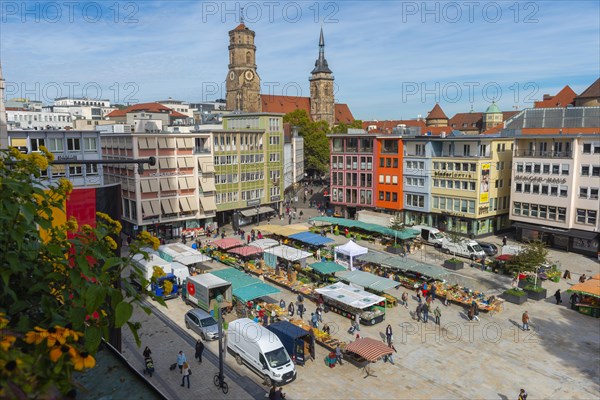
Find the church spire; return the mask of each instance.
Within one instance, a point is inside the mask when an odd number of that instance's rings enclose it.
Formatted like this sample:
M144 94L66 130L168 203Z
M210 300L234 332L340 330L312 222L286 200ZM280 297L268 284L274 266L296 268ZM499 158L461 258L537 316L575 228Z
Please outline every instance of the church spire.
M328 64L325 58L324 51L324 47L325 47L323 31L322 27L321 27L319 43L319 57L315 63L315 67L311 73L314 74L322 72L323 73L332 73L328 66Z

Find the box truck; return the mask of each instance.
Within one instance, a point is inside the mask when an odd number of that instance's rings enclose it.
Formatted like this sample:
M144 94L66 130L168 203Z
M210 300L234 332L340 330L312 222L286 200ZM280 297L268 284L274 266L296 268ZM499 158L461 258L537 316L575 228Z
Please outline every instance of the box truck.
M241 318L233 321L229 323L227 331L227 349L235 358L237 363L241 365L245 363L248 367L263 377L264 382L267 386L276 385L282 385L293 381L296 377L296 371L295 366L281 341L275 334L259 324L248 318Z
M315 355L315 338L307 331L287 321L280 321L269 325L266 328L276 334L283 344L294 363L298 365L304 365L307 359L314 359Z
M148 252L146 257L142 254L137 254L132 258L133 265L141 270L141 276L146 283L146 290L152 291L157 296L162 297L166 300L177 297L178 296L179 286L177 279L173 273L171 273L171 264L158 256L158 254L152 252ZM154 267L162 268L165 275L153 281ZM132 276L132 283L141 287L143 286L142 281L136 276ZM165 291L165 282L170 282L171 289L167 294Z
M220 304L221 308L226 308L232 306L232 290L231 283L209 273L197 275L187 277L185 282L186 290L185 299L186 303L194 305L204 310L209 312L214 309L215 305Z

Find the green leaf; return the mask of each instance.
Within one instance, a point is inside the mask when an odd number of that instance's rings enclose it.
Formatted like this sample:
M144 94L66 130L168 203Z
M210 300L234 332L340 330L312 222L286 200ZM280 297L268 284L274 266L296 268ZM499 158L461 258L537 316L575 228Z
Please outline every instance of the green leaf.
M94 311L97 311L100 306L104 303L105 299L105 294L106 290L102 287L98 285L92 285L87 288L85 295L86 305L87 312L90 313Z
M102 271L105 272L106 272L122 262L122 259L119 257L111 257L105 261L103 266L102 267Z
M83 326L85 319L86 314L87 314L85 309L83 308L78 307L74 307L70 309L70 320L72 321L74 328L79 329Z
M99 347L102 337L102 332L100 328L95 326L88 326L85 331L85 349L90 353L95 354L98 347Z
M133 313L133 306L129 303L125 301L121 301L117 306L115 310L115 327L119 328L123 326L127 322L128 322L131 317Z
M138 332L139 328L139 323L135 322L127 322L127 324L131 331L133 335L136 342L136 344L139 348L141 345L141 340L140 340Z

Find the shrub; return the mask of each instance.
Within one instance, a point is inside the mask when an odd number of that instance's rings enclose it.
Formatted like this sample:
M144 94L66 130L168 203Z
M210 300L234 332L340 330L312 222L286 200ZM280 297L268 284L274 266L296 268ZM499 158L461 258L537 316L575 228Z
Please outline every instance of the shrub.
M512 288L505 291L504 294L511 295L519 297L526 296L527 294L526 292L517 288Z

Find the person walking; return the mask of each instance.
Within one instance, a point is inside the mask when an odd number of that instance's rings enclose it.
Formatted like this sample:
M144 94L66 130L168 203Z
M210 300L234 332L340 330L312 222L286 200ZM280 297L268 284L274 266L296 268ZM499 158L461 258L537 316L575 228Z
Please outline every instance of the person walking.
M473 309L473 319L479 322L480 321L479 314L479 310L478 306L474 301L472 305Z
M406 291L402 294L401 300L402 299L404 307L407 309L408 309L408 295Z
M322 310L320 306L318 306L315 312L315 314L317 318L318 322L322 322Z
M527 330L528 331L530 330L529 326L529 322L530 318L528 312L529 311L525 311L522 316L523 331Z
M303 303L299 303L297 306L297 310L298 314L300 317L300 319L303 319L303 315L305 310L304 311L304 307Z
M183 366L185 362L186 364L186 357L183 351L179 351L177 358L177 364L180 370L180 373L183 373Z
M184 385L187 379L187 385L188 389L190 388L190 384L189 377L191 375L191 371L187 362L184 362L182 366L183 367L182 372L182 382L181 386L183 387L186 385Z
M470 305L468 311L468 317L469 321L472 321L474 317L474 309L473 305Z
M288 315L291 317L295 316L294 315L295 310L294 309L294 303L292 302L290 302L288 306Z
M386 328L386 332L385 332L388 345L390 348L392 345L393 333L392 328L390 324L388 324Z
M434 283L433 285L432 283L430 293L432 302L435 301L436 291L437 293L437 288Z
M419 302L416 308L415 315L415 316L418 322L422 321L421 320L421 312L422 314L423 305L420 303Z
M570 297L571 309L575 309L576 307L576 305L579 299L577 293L573 293Z
M422 309L423 315L423 319L424 323L428 323L429 306L426 302L424 305L423 303Z
M507 242L507 236L504 236L502 240L502 245L505 246L506 246Z
M143 352L143 354L144 358L148 358L150 357L152 352L151 351L148 346L146 346Z
M435 318L435 323L436 325L440 325L441 312L438 306L437 305L433 313Z
M357 313L355 316L356 328L357 331L360 331L360 314Z
M318 318L315 313L311 313L311 317L310 322L311 320L311 324L314 328L318 328Z
M202 354L204 350L205 347L204 344L200 338L199 338L196 343L195 346L195 358L200 362L198 363L202 363Z
M556 303L557 305L561 303L562 303L562 301L560 289L557 289L557 290L554 295L555 299L556 299Z
M338 363L341 365L343 365L342 358L342 351L340 346L339 343L338 343L335 350L336 358L336 363Z
M526 400L527 398L527 391L526 393L525 389L520 389L520 391L519 395L518 400Z

